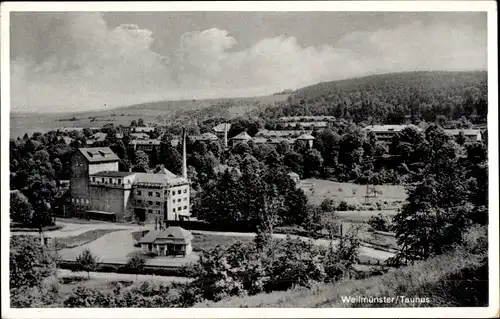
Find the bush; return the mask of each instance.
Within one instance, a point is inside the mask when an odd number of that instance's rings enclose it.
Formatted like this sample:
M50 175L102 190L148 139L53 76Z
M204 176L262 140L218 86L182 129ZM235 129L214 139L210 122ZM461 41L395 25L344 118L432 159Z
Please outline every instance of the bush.
M390 230L390 222L388 218L386 217L381 213L377 214L379 215L373 216L369 219L368 224L374 230L386 232Z

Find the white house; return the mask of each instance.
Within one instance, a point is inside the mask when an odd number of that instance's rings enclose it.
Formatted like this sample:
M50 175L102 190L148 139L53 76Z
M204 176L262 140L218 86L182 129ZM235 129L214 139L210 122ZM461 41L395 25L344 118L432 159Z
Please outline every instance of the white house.
M160 231L156 230L150 231L143 237L139 240L143 253L152 253L161 256L174 255L172 256L180 255L184 256L189 255L192 251L192 247L191 242L194 237L190 232L180 227L172 226Z

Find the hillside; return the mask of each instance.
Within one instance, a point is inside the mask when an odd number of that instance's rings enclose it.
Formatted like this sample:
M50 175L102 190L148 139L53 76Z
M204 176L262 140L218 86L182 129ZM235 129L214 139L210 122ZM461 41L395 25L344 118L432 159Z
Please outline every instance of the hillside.
M410 72L375 75L339 81L325 82L302 88L289 96L286 102L279 103L279 106L270 107L259 113L264 117L298 116L305 115L329 115L353 120L354 122L373 121L383 123L400 123L407 119L433 121L440 115L450 119L458 119L464 117L476 123L485 123L487 112L487 71L475 71L473 72Z
M164 124L166 120L197 118L218 117L230 119L247 113L262 105L267 105L279 101L284 101L289 95L268 96L241 98L229 98L198 100L170 101L160 101L144 103L99 111L72 112L47 114L23 113L11 113L11 137L23 136L24 133L45 132L62 127L99 127L108 123L116 125L129 125L132 120L143 118L146 123L159 123Z
M325 82L302 88L295 91L288 90L275 95L258 97L209 99L205 100L165 101L150 102L99 111L74 112L51 114L11 114L11 137L21 136L25 133L44 132L60 127L93 127L111 123L118 125L127 125L133 120L143 118L146 123L164 123L169 120L205 119L211 117L230 119L247 114L260 116L264 118L274 118L282 116L317 115L328 115L352 120L356 122L369 121L384 123L401 123L409 117L416 120L435 121L439 114L449 119L457 119L464 117L475 123L486 123L487 109L487 71L476 72L412 72L383 74L330 82Z

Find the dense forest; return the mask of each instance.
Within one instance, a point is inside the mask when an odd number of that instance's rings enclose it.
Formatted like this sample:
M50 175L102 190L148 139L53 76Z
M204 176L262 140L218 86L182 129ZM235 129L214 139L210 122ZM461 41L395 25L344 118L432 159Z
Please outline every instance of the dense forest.
M463 117L474 123L485 123L487 116L487 74L485 70L480 72L416 72L376 75L340 81L325 82L300 89L288 97L287 102L277 102L273 105L257 113L263 118L274 118L284 116L318 115L329 115L350 120L356 123L367 122L390 124L400 124L406 121L410 121L415 124L421 121L434 122L440 115L450 120L457 120Z

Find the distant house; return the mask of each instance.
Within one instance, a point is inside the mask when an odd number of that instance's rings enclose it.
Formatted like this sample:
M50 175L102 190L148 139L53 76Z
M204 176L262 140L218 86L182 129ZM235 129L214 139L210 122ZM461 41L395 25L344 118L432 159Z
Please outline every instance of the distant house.
M132 127L130 130L131 132L136 133L150 133L154 131L155 129L155 127L145 126L141 126L143 127Z
M305 141L310 149L311 148L313 147L313 142L315 138L310 134L303 134L296 139L299 141Z
M140 132L133 132L135 133L130 133L129 136L133 139L144 140L148 140L150 138L149 134L144 133Z
M132 140L128 143L135 149L133 150L141 150L147 153L152 152L155 145L158 149L160 147L161 141L157 139L141 140L137 139L139 140Z
M365 130L374 132L377 137L379 141L387 143L391 142L393 137L399 132L403 131L404 129L408 127L412 127L419 131L423 131L418 127L413 125L371 125L364 127Z
M62 140L66 145L69 145L75 140L70 137L66 136L59 136L57 137L58 141Z
M172 256L180 255L184 256L189 255L192 251L192 246L191 242L194 237L189 231L177 226L173 227L172 226L160 231L156 230L150 231L143 237L139 240L143 253L152 253L161 256Z
M482 135L481 130L477 129L445 129L445 132L450 135L456 137L461 134L462 132L464 136L466 141L481 141L482 139Z
M194 141L201 141L206 142L217 141L218 139L218 138L215 134L211 133L203 133L205 134L197 135L193 135L189 136L190 139Z
M252 139L245 131L237 135L232 138L231 137L232 145L233 146L240 142L246 142Z

